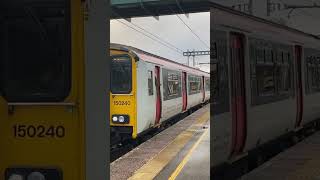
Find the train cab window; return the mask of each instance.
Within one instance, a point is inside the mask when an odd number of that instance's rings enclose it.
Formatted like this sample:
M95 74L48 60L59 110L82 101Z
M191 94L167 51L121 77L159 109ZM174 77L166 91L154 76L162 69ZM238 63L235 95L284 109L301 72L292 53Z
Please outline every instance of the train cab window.
M148 92L149 96L153 95L153 72L152 71L148 71Z
M56 102L63 101L69 94L71 83L71 50L69 0L50 0L46 1L16 0L1 0L0 5L0 92L8 102Z
M126 55L116 55L111 57L111 83L110 87L113 94L127 94L131 93L132 89L132 62L130 56Z
M181 76L181 72L165 69L164 68L162 72L163 76L163 87L164 101L173 99L178 98L182 96Z

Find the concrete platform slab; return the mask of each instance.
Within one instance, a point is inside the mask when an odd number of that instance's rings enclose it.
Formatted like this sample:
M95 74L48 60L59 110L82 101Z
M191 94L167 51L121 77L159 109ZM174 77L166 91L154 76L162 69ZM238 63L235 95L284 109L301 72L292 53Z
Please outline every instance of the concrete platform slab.
M241 180L257 180L255 179L264 180L313 180L320 179L320 132L319 132L307 138L301 142L287 150L281 153L251 172L241 178Z
M210 106L206 105L189 116L155 136L149 140L140 145L136 148L120 158L110 164L110 168L111 180L141 179L146 180L150 179L154 179L157 175L183 148L193 137L196 132L200 128L209 120Z

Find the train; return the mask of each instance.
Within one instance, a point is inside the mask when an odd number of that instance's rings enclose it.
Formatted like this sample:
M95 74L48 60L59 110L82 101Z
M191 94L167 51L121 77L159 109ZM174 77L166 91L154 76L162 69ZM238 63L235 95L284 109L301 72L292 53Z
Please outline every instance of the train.
M210 100L210 74L195 68L187 66L159 56L150 53L134 47L112 43L110 45L111 66L110 87L110 110L111 142L118 140L131 139L135 139L149 130L158 127L171 118L187 111L194 107L205 103Z
M253 16L226 9L214 9L211 15L211 34L212 64L211 68L212 90L212 140L211 147L213 173L222 167L229 166L244 159L246 163L253 157L254 161L259 161L258 152L264 147L285 137L291 139L308 127L318 127L320 114L320 38L313 35Z
M0 7L0 145L0 180L29 179L66 180L109 179L106 166L108 160L106 148L109 142L108 117L109 110L108 105L109 100L107 79L109 75L109 64L105 59L110 55L105 47L110 38L107 33L109 28L107 11L109 4L99 1L92 3L87 0L82 1L74 0L0 0Z

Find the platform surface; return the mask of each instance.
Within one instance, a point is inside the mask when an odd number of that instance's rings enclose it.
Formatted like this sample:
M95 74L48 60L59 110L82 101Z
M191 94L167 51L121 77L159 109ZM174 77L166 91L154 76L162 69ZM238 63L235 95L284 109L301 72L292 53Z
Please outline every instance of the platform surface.
M294 146L279 154L264 164L241 178L241 180L320 180L320 132L317 132Z
M152 138L117 160L110 164L111 180L123 180L127 179L134 180L147 180L156 179L160 180L167 179L175 179L179 180L185 179L206 180L210 179L210 169L209 171L210 163L210 127L209 120L210 106L206 105L192 114Z

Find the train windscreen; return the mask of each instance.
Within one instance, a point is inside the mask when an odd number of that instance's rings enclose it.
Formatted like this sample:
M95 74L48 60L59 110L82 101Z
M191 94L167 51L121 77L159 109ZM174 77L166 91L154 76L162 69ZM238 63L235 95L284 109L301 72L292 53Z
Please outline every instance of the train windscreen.
M71 59L70 50L71 46L70 33L70 29L69 0L1 0L0 5L0 92L5 99L10 102L55 102L62 101L68 96L71 82Z
M114 94L128 94L131 92L132 88L132 64L131 59L129 56L125 55L120 55L116 56L112 56L111 69L111 92Z

